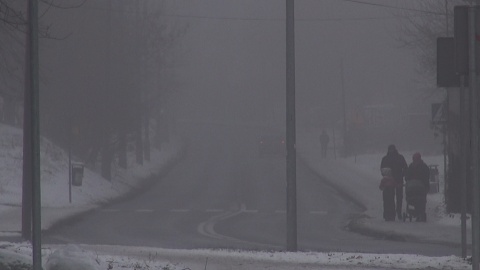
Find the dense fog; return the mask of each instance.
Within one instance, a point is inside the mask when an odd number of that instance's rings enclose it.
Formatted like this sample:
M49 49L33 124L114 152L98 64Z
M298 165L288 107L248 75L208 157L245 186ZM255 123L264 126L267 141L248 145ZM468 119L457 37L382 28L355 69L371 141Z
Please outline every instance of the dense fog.
M113 137L121 141L141 143L139 136L153 128L158 136L151 140L165 140L178 122L196 121L234 125L273 126L283 131L285 127L285 53L285 2L274 0L252 1L65 1L60 7L40 4L40 76L42 133L64 145L68 140L68 130L74 129L79 138L78 154L86 159ZM389 143L397 143L400 148L435 152L441 149L441 138L435 138L430 125L432 103L444 101L445 91L436 87L433 73L425 69L425 60L420 57L422 48L408 47L409 22L428 18L429 14L416 11L425 8L425 3L418 5L401 1L372 1L366 4L361 1L304 1L295 1L296 112L297 128L319 133L323 129L338 137L339 149L346 138L356 145L354 152L377 150L384 151ZM4 80L4 93L15 93L3 98L9 104L9 122L20 125L23 84L23 51L17 49L5 59L12 63L3 68L14 75ZM22 32L18 30L12 39L22 44ZM432 2L430 7L434 9L442 6ZM435 31L444 33L440 24ZM13 31L2 29L4 36Z

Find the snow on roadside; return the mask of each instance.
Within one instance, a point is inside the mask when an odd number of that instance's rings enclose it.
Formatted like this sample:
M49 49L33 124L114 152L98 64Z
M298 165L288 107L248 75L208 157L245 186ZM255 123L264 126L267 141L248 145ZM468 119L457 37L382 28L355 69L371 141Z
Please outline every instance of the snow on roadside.
M40 153L41 157L41 198L43 207L62 207L67 208L72 207L97 205L117 197L128 192L142 184L145 179L158 173L173 159L178 155L181 147L179 141L173 141L163 145L162 152L152 147L151 158L152 162L146 162L142 165L136 165L130 156L129 169L113 168L113 181L107 181L96 172L89 168L85 168L82 186L72 186L72 205L69 200L68 163L68 154L64 151L46 139L42 138ZM22 130L0 124L0 149L0 172L0 205L20 206L22 198L22 151L23 139Z
M43 247L42 254L46 270L55 270L54 266L62 265L68 262L79 266L77 270L90 269L123 269L128 270L157 269L162 270L207 269L211 270L220 269L295 269L300 266L304 269L370 269L374 267L384 269L470 269L472 265L457 256L430 257L418 255L398 254L367 254L332 252L278 252L256 251L218 250L199 249L195 250L178 250L143 247L97 246L71 246ZM23 258L31 256L31 246L27 243L10 243L0 242L0 254L7 252ZM86 268L82 266L91 266Z

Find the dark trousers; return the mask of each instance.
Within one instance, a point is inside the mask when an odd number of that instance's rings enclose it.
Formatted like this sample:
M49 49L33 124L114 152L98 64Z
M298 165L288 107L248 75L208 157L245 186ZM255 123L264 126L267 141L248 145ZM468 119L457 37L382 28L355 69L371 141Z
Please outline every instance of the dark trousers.
M402 211L403 195L403 186L401 186L396 188L395 187L396 205L396 212L399 217L402 215Z
M395 188L385 188L383 191L383 218L387 221L394 221L395 219Z

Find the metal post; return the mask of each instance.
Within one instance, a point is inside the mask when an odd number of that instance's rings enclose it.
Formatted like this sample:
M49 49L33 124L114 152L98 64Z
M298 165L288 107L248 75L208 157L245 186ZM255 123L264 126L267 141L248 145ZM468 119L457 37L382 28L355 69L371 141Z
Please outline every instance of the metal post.
M31 140L32 152L31 150L32 180L32 228L32 238L33 270L42 270L41 255L41 197L40 174L40 139L39 116L39 64L38 41L38 0L30 0L28 3L28 42L28 47L30 59L28 68L30 76L29 79L29 85L31 101L31 104L25 104L25 106L31 106L31 117L32 121Z
M468 94L465 87L465 77L463 74L460 79L461 80L460 91L461 113L460 111L461 131L461 167L462 165L461 174L461 236L462 254L462 258L466 258L467 254L467 232L466 221L467 199L467 171L469 167L467 156L468 151L470 142L469 137L470 130L469 129L470 122L469 119L469 101Z
M471 6L468 11L469 27L469 77L470 83L469 83L472 99L471 112L472 134L471 138L472 142L472 176L473 184L472 193L473 197L472 210L472 269L477 270L479 269L479 230L479 216L480 212L479 199L479 186L478 145L479 145L478 138L478 96L476 92L476 85L475 42L475 7Z
M336 148L335 133L335 124L333 128L332 127L333 136L332 134L333 140L333 146L334 157L335 161L337 157Z
M343 137L344 143L343 141L344 149L344 156L347 157L351 148L351 142L349 136L347 136L347 123L346 104L346 100L344 82L344 75L343 60L342 58L341 65L341 83L342 99L342 103L343 123Z
M72 203L72 163L71 159L72 153L72 135L71 116L69 122L67 126L68 126L68 167L69 173L68 173L69 197L69 203Z
M297 251L297 222L296 189L296 140L295 117L295 62L294 29L294 0L286 0L286 135L287 157L286 163L287 199L287 251Z
M32 162L31 158L32 154L32 121L31 117L32 115L31 98L30 75L30 67L29 69L31 59L30 54L31 54L29 45L30 41L29 29L27 27L25 55L25 78L24 101L23 131L23 164L22 187L22 238L27 241L32 241L32 180Z

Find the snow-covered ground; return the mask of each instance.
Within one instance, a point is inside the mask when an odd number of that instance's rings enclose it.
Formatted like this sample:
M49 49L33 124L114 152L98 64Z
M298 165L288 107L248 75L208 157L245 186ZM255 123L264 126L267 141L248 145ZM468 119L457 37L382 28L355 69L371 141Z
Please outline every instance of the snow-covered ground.
M368 269L468 269L472 267L461 258L454 256L436 257L402 254L381 254L298 252L259 252L232 250L175 250L146 247L91 246L60 245L62 246L43 246L42 253L44 270L63 269L157 269L168 270L191 269ZM43 141L41 149L42 221L42 228L45 229L60 220L98 206L102 203L125 194L143 184L149 177L168 169L171 163L180 157L183 150L181 142L173 140L169 144L164 144L161 151L152 151L152 160L140 167L131 162L128 170L115 169L114 179L110 182L101 178L95 170L86 168L82 186L72 188L72 203L69 202L68 167L68 155L48 141ZM352 158L322 160L319 155L319 146L312 134L300 133L298 137L298 155L321 175L335 183L354 199L366 206L367 210L362 225L381 230L385 223L381 219L381 193L378 189L379 174L378 167L382 153ZM18 235L20 228L22 153L22 135L20 130L0 125L0 216L0 236ZM443 211L443 198L440 192L428 196L429 227L423 231L425 237L435 240L436 234L459 230L459 217L445 215ZM12 269L4 266L15 265L20 269L24 265L30 265L32 249L30 243L0 242L0 269ZM408 232L415 223L394 222L389 224L388 230L396 230L402 234L402 228ZM443 156L425 156L425 161L429 164L438 164L443 166ZM409 162L411 153L404 153ZM379 196L372 196L373 189Z

